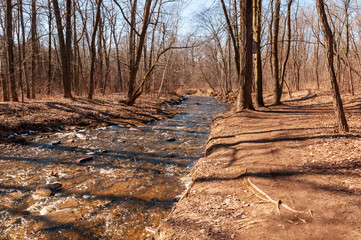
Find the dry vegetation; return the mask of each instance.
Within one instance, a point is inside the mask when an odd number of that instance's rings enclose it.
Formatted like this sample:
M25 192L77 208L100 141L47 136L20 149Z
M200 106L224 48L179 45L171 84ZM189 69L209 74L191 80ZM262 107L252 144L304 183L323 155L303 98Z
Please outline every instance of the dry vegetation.
M72 127L84 127L102 125L128 125L132 126L145 124L149 122L174 116L178 111L175 107L166 107L179 103L180 98L176 96L159 99L146 95L139 100L135 106L127 106L119 95L111 95L106 97L90 100L82 98L75 98L71 100L64 99L59 97L55 98L50 98L22 103L0 103L0 135L1 141L18 139L22 134L26 137L29 133L55 131L60 129ZM14 134L18 135L13 139Z

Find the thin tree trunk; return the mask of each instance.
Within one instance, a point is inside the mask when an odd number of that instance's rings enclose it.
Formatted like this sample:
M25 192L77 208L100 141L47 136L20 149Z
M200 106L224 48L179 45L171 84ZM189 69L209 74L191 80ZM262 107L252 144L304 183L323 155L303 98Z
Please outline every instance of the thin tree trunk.
M319 73L319 45L320 45L318 41L317 40L316 51L315 56L316 60L314 68L315 68L316 81L317 85L317 89L320 89Z
M51 5L50 0L48 0L48 8L49 12L48 23L49 38L48 39L49 43L48 44L49 49L48 50L48 68L47 85L47 95L49 95L51 94L51 90L52 72L52 16Z
M279 69L278 48L278 38L279 32L280 12L280 8L281 2L280 0L276 0L275 3L274 13L273 18L273 28L271 48L272 59L272 63L274 87L274 100L272 104L277 105L281 104L281 97L279 93L280 92L279 87L280 89L279 76Z
M70 54L68 54L68 51L72 52L71 51L71 46L67 46L66 44L70 45L71 41L71 0L67 0L66 26L66 30L67 38L65 42L64 37L64 33L63 33L61 17L58 1L59 0L52 0L53 3L56 22L58 34L58 38L60 47L61 58L62 68L64 95L65 98L72 98L71 89L71 85ZM70 27L70 31L69 33L69 29Z
M75 94L78 95L79 95L79 70L78 57L79 59L78 51L79 45L78 47L77 31L76 12L76 8L74 4L73 11L73 41L74 45L73 54L73 78Z
M66 60L67 66L67 79L66 84L64 87L66 98L72 98L72 92L71 94L72 86L72 76L71 78L72 72L72 66L71 68L72 60L72 25L71 21L72 11L72 4L73 0L66 0L66 14L65 16L66 20L65 27L66 34L65 38L67 61Z
M8 86L7 77L5 76L4 69L6 65L5 62L6 60L5 55L6 55L4 47L0 48L0 50L3 52L0 52L0 75L2 83L2 89L3 101L6 102L10 101L9 91L8 90ZM0 44L2 44L2 46L5 46L5 39L1 39L0 37Z
M230 36L232 40L234 51L234 55L235 63L237 75L237 84L239 84L240 76L240 71L241 73L240 66L240 55L238 31L238 26L235 26L238 24L232 24L227 10L225 5L224 0L221 0L222 7L225 17L227 24L228 31Z
M285 77L286 69L290 53L291 45L291 8L293 0L289 0L287 4L288 4L287 9L287 38L286 55L282 65L281 80L281 81L278 92L279 99L279 103L280 101L282 96L284 81L285 83Z
M142 30L138 38L137 48L135 53L135 47L131 41L130 46L130 48L132 48L130 55L131 58L130 63L129 84L127 104L129 105L133 105L135 101L139 96L138 95L139 92L135 91L135 83L137 75L142 54L145 42L145 39L147 31L150 21L150 9L152 2L152 0L146 0L144 8L143 17L143 19ZM133 25L132 23L131 29L135 28L135 15L133 20L132 18L132 22L134 20ZM133 7L132 12L136 13L136 9L136 8L134 4ZM132 35L135 37L135 32L133 31ZM137 1L135 0L135 4Z
M21 29L20 24L20 19L19 6L18 9L18 28L17 34L18 50L18 63L19 79L19 83L21 90L21 100L23 104L24 102L24 93L23 78L22 61L23 61L22 56L22 52L20 46L21 39L20 38L20 33Z
M14 51L13 26L13 22L12 13L13 7L12 2L11 0L7 0L7 9L6 7L7 13L6 23L7 37L7 41L8 61L9 77L11 96L12 101L18 101L18 97L17 95L15 78L14 59Z
M263 93L263 89L262 68L261 47L261 34L262 28L261 24L262 4L262 0L253 0L253 4L254 24L254 41L256 44L256 51L254 63L255 83L256 105L260 107L264 107Z
M334 67L334 48L333 43L334 45L333 35L328 22L324 6L324 0L316 0L316 5L319 19L325 40L326 52L326 58L327 64L326 64L329 76L331 83L331 90L332 92L335 111L338 123L338 127L340 131L348 132L349 130L348 126L343 107L343 105L339 90L335 72Z
M103 95L105 95L107 86L108 84L109 79L110 61L110 52L112 48L112 40L110 36L109 41L109 48L107 52L106 44L106 40L104 36L104 34L102 34L103 36L103 44L105 59L105 73L103 89Z
M128 55L129 59L129 72L128 87L128 91L127 96L128 100L131 98L134 92L136 76L138 68L137 64L135 63L136 53L135 32L136 16L137 4L137 0L134 0L132 4L131 11L130 29L129 44L129 51Z
M349 57L350 41L350 29L349 18L349 14L348 9L350 4L350 0L346 0L348 1L344 2L345 6L346 27L346 51L345 56L346 54L346 59L348 67L349 75L350 83L349 81L350 87L350 92L353 97L354 93L354 86L352 73L352 69L351 62Z
M20 21L22 33L22 52L23 60L22 62L24 74L26 89L26 97L28 98L32 97L30 95L30 87L28 75L26 60L26 42L25 31L25 27L23 15L23 4L22 0L19 0L18 5L19 3Z
M94 80L95 66L96 54L95 41L98 27L100 19L100 13L102 0L98 0L97 3L97 7L96 18L93 32L91 42L91 59L90 78L90 83L89 88L88 99L93 99L94 91Z
M36 89L35 91L36 86L35 82L37 78L36 63L37 65L36 59L38 54L37 43L37 21L36 4L36 0L32 0L31 15L31 43L32 48L31 67L31 98L34 99L36 98Z

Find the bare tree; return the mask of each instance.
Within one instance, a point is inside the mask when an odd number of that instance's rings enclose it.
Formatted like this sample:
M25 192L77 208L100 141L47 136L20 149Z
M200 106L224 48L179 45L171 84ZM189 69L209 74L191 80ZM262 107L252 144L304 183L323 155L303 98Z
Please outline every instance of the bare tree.
M6 38L2 37L0 39L0 74L2 86L2 89L3 101L6 102L10 101L10 97L9 95L7 77L5 76L6 56L6 50L5 46L6 44L5 39ZM0 8L0 17L2 12Z
M18 0L18 5L20 16L20 21L22 33L22 59L23 57L22 65L24 73L25 82L26 90L26 97L29 98L31 97L30 92L30 87L28 75L26 60L26 37L24 20L23 11L23 2L22 0Z
M275 3L274 11L273 16L273 23L271 41L272 66L273 79L274 83L274 96L273 105L277 105L281 104L281 97L282 91L280 95L279 68L278 45L278 41L280 17L280 12L281 0L276 0Z
M91 42L91 48L90 46L91 52L91 57L90 76L90 83L89 88L88 99L92 99L94 94L94 76L95 70L96 50L95 43L97 31L100 20L101 8L102 0L97 0L97 5L96 18L92 35Z
M334 65L334 43L333 34L330 27L328 23L327 16L325 10L325 5L323 0L316 0L316 5L320 23L323 32L325 44L327 67L328 72L331 83L331 89L334 103L335 111L338 123L338 127L340 131L348 132L349 130L348 126L343 107L343 105L339 90L335 72Z
M62 68L63 79L64 97L67 98L72 98L71 89L71 6L72 0L66 0L66 39L64 39L64 35L63 31L61 15L58 0L52 0L54 8L56 22L58 34L58 39L60 47L61 58Z
M253 34L252 4L252 0L242 0L240 8L240 36L241 40L240 51L240 66L241 68L239 92L237 97L236 106L236 111L241 111L245 109L254 109L252 102L252 98L251 93L252 89L253 71Z
M254 63L255 85L256 102L257 106L262 107L264 106L263 93L263 89L262 68L261 43L262 25L261 21L262 11L262 0L253 0L253 7L254 29L254 41L256 46L256 50Z
M245 109L254 109L252 102L251 91L253 68L252 50L253 42L253 22L252 15L253 9L252 4L252 0L244 0L240 1L240 15L239 19L234 22L236 23L232 25L224 0L221 0L222 7L226 21L228 30L232 40L234 49L236 69L237 69L238 83L239 83L238 92L236 104L236 111L241 111ZM238 20L240 22L238 27L237 24Z
M7 0L6 2L7 6L6 11L6 29L7 35L6 33L7 41L8 62L8 68L10 84L10 89L12 101L18 101L18 98L16 88L15 76L14 59L14 49L13 28L13 17L12 15L13 5L11 0Z

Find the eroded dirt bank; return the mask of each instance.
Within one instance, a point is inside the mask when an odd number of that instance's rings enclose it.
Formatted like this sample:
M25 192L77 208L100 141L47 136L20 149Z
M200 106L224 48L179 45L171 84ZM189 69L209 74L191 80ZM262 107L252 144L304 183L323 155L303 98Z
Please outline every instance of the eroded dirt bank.
M302 94L286 101L284 105L239 113L228 113L215 118L207 147L207 157L200 159L191 172L193 183L187 193L176 205L169 216L162 222L155 235L156 239L315 239L361 239L361 158L361 128L360 99L344 98L345 105L350 128L350 134L337 133L331 99L326 95L309 94Z

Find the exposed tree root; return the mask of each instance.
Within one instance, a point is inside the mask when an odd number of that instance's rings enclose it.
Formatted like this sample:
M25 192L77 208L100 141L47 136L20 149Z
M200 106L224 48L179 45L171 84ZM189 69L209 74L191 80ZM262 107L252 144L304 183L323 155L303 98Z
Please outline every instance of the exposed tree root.
M281 214L280 209L281 211L281 207L282 207L291 212L295 213L304 214L309 214L313 219L314 217L311 209L307 212L303 211L299 211L292 208L285 204L280 200L277 201L272 199L271 197L264 192L253 183L251 181L249 177L246 177L242 179L244 179L244 183L246 187L254 193L257 197L266 202L269 202L275 204L277 208L278 213Z

